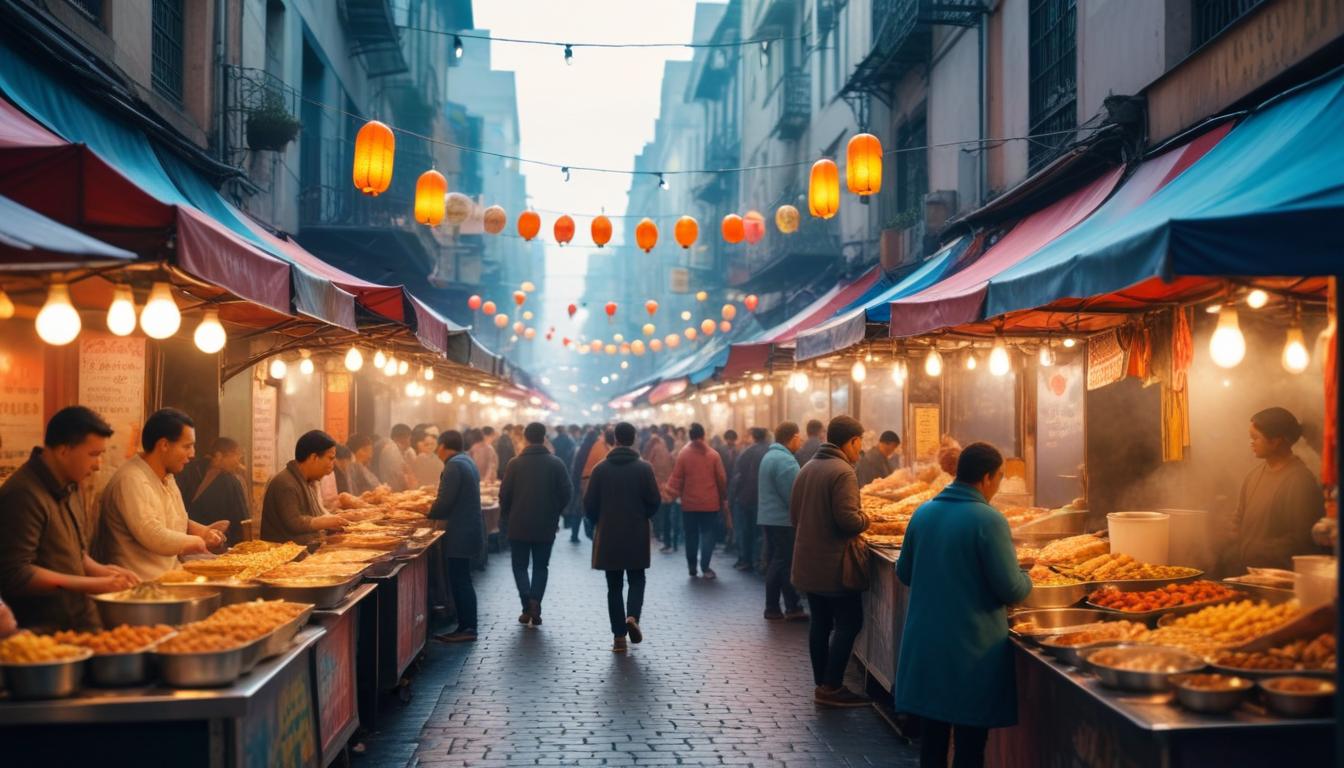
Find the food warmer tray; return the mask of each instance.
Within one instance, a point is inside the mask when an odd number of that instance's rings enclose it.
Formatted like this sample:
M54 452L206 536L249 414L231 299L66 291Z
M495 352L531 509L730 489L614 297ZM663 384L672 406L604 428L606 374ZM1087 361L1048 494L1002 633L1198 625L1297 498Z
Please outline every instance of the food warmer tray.
M261 638L258 642L259 649L258 660L264 660L280 654L287 650L295 636L308 622L315 608L313 604L304 604L304 610L293 619L281 625L271 632Z
M227 685L235 681L246 671L245 660L250 650L257 646L258 640L228 649L189 653L169 653L155 651L154 656L159 668L159 676L169 686L184 688L216 687Z
M1152 626L1161 618L1165 616L1181 616L1198 611L1211 606L1246 599L1245 596L1233 595L1227 597L1141 612L1124 611L1095 604L1088 600L1083 603L1084 607L1113 614L1118 618L1144 623Z
M0 676L9 695L15 699L30 700L64 698L78 692L87 661L93 655L90 649L82 649L77 656L61 660L27 663L10 663L0 664Z
M324 585L304 586L285 584L284 579L270 580L262 578L258 580L263 587L263 596L268 599L280 599L290 602L311 604L320 609L332 608L340 604L354 587L362 582L367 566L344 580Z
M107 654L94 654L87 663L86 676L90 684L101 687L122 687L135 686L147 683L154 677L154 662L153 653L159 644L175 636L175 631L138 650L123 653Z
M1011 614L1008 619L1010 635L1026 642L1035 644L1038 639L1085 625L1101 622L1114 621L1120 618L1112 614L1094 609L1076 608L1049 608L1041 609L1020 610ZM1025 621L1034 621L1046 631L1035 633L1023 633L1012 630L1012 626Z
M1221 665L1210 661L1209 666L1211 670L1228 675L1254 679L1266 679L1274 677L1293 676L1317 677L1334 680L1335 676L1335 670L1317 668L1309 669L1272 670L1266 669L1246 669Z

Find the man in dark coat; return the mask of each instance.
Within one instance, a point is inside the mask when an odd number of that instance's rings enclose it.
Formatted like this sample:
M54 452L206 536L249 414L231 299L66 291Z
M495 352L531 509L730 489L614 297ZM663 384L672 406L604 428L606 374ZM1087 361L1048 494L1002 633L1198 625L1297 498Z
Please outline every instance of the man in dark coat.
M593 569L605 571L608 588L608 610L614 640L612 650L618 653L627 651L627 640L638 644L643 638L639 625L645 586L645 571L650 565L650 521L661 505L661 496L652 466L641 459L633 447L637 432L632 424L621 422L614 429L616 445L593 470L584 498L585 515L595 526L592 561ZM629 581L628 601L623 598L623 581L626 576Z
M516 453L516 448L514 440L514 427L511 423L504 426L494 445L499 462L497 471L498 479L502 480L505 469Z
M546 427L535 422L527 425L523 432L526 446L509 464L505 472L499 495L501 518L507 530L511 548L512 567L522 606L519 623L537 626L542 625L541 606L547 583L549 561L561 513L570 502L572 489L565 464L545 447ZM532 567L531 580L528 571L530 559Z
M589 429L584 436L577 448L570 466L570 474L571 484L575 491L575 498L570 510L567 514L566 527L571 529L570 543L576 543L580 541L579 535L584 517L582 506L582 474L590 453L599 438L597 430Z
M755 567L757 536L758 481L760 464L769 447L770 437L766 428L752 427L749 432L752 443L738 455L734 470L733 506L734 510L734 530L737 543L738 558L734 568L740 571L749 571Z
M565 427L561 425L556 427L555 435L551 440L555 455L564 465L567 471L572 464L577 445L576 441L569 436Z
M471 577L471 561L482 554L484 539L484 524L480 500L480 477L474 464L464 452L463 434L453 429L442 433L437 441L436 453L445 463L440 479L438 494L429 512L428 518L435 520L445 533L440 542L458 620L457 629L451 634L434 636L443 642L471 642L477 640L477 600Z

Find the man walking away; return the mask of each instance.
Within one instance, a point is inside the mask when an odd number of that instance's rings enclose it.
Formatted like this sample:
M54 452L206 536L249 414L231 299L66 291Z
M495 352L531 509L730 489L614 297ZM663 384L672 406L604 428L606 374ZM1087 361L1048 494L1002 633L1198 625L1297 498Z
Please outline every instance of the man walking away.
M689 433L690 442L678 453L667 487L670 496L681 498L688 568L691 578L697 578L697 549L699 553L699 567L705 578L715 580L716 574L710 567L719 520L726 515L727 479L720 455L706 444L704 427L698 423L692 423Z
M794 455L804 442L796 423L785 421L776 428L773 442L766 451L759 466L757 520L764 531L767 561L766 576L766 603L764 618L770 622L785 619L792 621L806 620L807 616L801 607L799 596L789 579L794 547L794 529L790 518L789 507L793 487L800 468ZM786 610L782 613L779 605L782 593Z
M1009 527L1003 515L989 504L1003 479L1003 458L997 449L985 442L968 445L957 460L956 479L934 498L917 509L911 520L896 568L897 577L911 589L898 661L895 700L898 710L922 717L920 766L947 767L949 740L955 743L954 767L983 766L988 729L1015 725L1017 700L1012 652L1004 619L1005 606L1023 601L1032 589L1031 579L1019 569Z
M436 498L427 516L446 531L440 541L458 621L457 629L452 633L434 637L444 642L474 642L477 638L477 600L471 577L471 562L483 553L484 527L479 494L480 478L476 466L463 451L463 437L459 431L450 430L442 433L438 439L435 453L445 462Z
M554 454L562 463L565 467L567 472L573 461L577 445L567 432L564 426L560 425L555 427L555 434L551 441L554 450Z
M824 428L823 422L814 419L808 421L806 425L806 438L802 445L795 455L800 466L805 465L817 452L822 442L821 434Z
M502 481L503 473L508 463L516 453L516 446L514 440L514 428L513 424L507 424L503 428L493 446L497 454L498 462L496 472L492 475Z
M738 559L734 567L740 571L750 571L755 567L756 557L758 498L758 480L760 464L769 446L769 434L765 428L753 427L748 431L752 442L738 457L735 468L734 513L733 527L737 544Z
M607 579L608 612L614 638L612 651L619 653L627 651L627 641L638 644L643 640L639 624L645 588L645 571L650 565L650 520L659 508L661 497L652 466L641 459L633 447L637 431L630 423L620 422L614 429L615 446L592 472L584 498L585 515L595 526L592 562L593 569L604 571ZM628 600L622 596L624 578L629 580Z
M651 436L645 449L643 457L652 467L662 495L662 503L655 521L662 523L662 527L657 531L663 544L661 552L665 554L676 551L680 534L680 520L674 520L674 498L664 489L673 471L674 461L662 436L655 431Z
M893 431L887 430L882 433L876 446L865 451L856 466L856 473L860 489L878 479L885 478L899 467L899 459L895 457L901 441L898 435Z
M861 508L857 481L853 466L861 451L863 427L856 419L839 415L828 424L826 443L822 443L813 459L803 466L795 482L790 499L790 516L797 533L792 568L793 585L807 593L811 614L809 648L816 686L813 698L817 704L833 707L866 706L869 699L842 686L852 648L864 620L860 592L846 589L843 582L843 559L851 540L867 529L870 520Z
M522 607L519 623L537 626L542 625L541 606L548 580L548 566L561 513L570 502L572 489L566 468L561 460L549 452L545 446L546 430L544 425L533 422L524 429L525 449L507 465L499 494L502 521L506 521L511 550L512 567ZM530 559L532 570L531 579L528 570Z

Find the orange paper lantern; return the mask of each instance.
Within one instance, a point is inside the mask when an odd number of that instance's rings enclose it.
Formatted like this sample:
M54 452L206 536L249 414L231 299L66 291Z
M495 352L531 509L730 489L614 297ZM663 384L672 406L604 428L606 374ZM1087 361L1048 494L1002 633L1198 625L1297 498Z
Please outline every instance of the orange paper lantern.
M839 209L839 187L838 170L835 162L829 159L822 159L815 162L811 170L808 198L810 213L815 217L826 219L833 217Z
M725 241L731 244L735 244L741 242L745 236L744 222L741 216L734 214L728 214L723 219L721 227L722 234Z
M481 309L484 314L488 316L495 314L497 310L496 305L493 301L485 301L482 306Z
M799 224L800 215L796 207L786 204L778 207L775 214L775 222L778 230L784 234L791 234L797 231Z
M644 218L637 224L635 232L637 246L647 253L651 251L656 244L658 237L658 230L656 225L650 218Z
M618 305L614 302L607 302L604 307L604 311L609 318L613 318L617 311Z
M474 312L480 309L482 305L482 298L478 295L473 295L469 297L468 302L469 309Z
M513 299L516 306L521 306L525 303L526 299L526 293L520 290L513 293Z
M599 215L592 220L590 228L592 239L595 245L600 248L604 247L611 239L613 229L610 219L604 215Z
M553 229L555 238L558 243L562 245L566 244L572 240L575 232L575 224L572 218L567 215L561 215L555 222Z
M436 226L443 220L445 213L445 198L447 191L447 185L445 177L435 170L431 169L421 174L416 185L414 204L414 211L417 222L429 226Z
M356 138L353 165L353 183L364 195L375 196L387 190L392 177L394 160L395 137L389 126L377 121L369 121L359 131Z
M722 333L727 333L731 331L733 326L731 322L727 320L722 320L719 325L719 328Z
M531 210L520 213L517 223L517 229L520 236L526 241L532 240L540 231L541 220L539 214Z
M713 334L716 328L716 323L712 319L708 319L703 320L700 327L701 333L706 336L709 336Z
M853 136L847 145L847 187L852 194L863 196L875 194L880 191L882 179L882 149L880 141L873 135L866 132Z
M651 323L647 323L642 326L642 331L643 335L648 336L652 336L656 331L655 326Z
M759 300L755 293L744 297L744 304L749 311L754 312L758 306Z
M698 223L696 219L690 216L682 216L676 221L674 229L674 237L678 244L685 249L689 249L695 242L698 237Z
M721 317L725 320L731 320L735 318L736 314L736 307L732 304L724 304L721 310Z
M497 328L504 329L509 323L509 316L502 314L497 314L494 319L494 323Z
M648 346L651 351L656 353L661 351L663 347L663 342L658 339L653 339L649 342Z
M507 221L507 214L501 206L497 205L491 205L483 211L483 229L489 234L499 234L505 228Z
M680 343L680 337L675 334L670 334L665 337L664 342L669 349L674 349L678 347Z
M593 340L589 346L593 353L597 353L601 352L603 348L603 344L601 340Z
M765 233L765 221L763 215L758 211L752 210L747 212L743 218L744 230L744 234L746 241L750 244L754 244L760 241L763 237Z
M659 308L658 302L654 300L648 300L645 304L646 311L651 317L655 315Z
M696 328L692 327L689 327L684 330L684 335L686 339L690 341L694 341L698 336L698 332Z
M645 352L645 344L640 339L630 343L630 351L636 356L642 356Z

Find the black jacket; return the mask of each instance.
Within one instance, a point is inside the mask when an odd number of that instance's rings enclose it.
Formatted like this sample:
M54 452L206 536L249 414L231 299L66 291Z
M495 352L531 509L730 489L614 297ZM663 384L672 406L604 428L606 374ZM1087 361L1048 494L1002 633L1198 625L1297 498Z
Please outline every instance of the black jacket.
M661 506L661 496L652 466L641 459L633 447L617 446L593 470L584 499L585 515L596 524L593 540L592 568L599 570L642 570L650 567L650 519Z
M428 514L429 518L440 522L446 532L442 538L444 558L474 558L479 556L484 548L484 525L480 500L480 480L477 468L466 454L458 453L446 461L440 479L438 494Z
M735 485L733 498L739 505L753 510L757 507L759 496L758 484L759 470L762 461L769 446L765 441L750 446L738 457L735 468Z
M501 524L508 532L508 540L524 542L548 542L554 540L560 516L569 503L572 495L572 486L564 462L550 453L544 445L530 445L508 463L499 493Z

